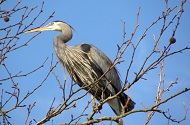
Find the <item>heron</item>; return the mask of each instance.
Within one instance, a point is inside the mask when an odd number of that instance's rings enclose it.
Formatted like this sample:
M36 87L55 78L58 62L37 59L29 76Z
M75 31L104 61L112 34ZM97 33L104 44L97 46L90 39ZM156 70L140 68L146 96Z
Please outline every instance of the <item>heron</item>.
M96 47L94 45L85 43L76 45L77 46L69 46L65 44L72 39L72 32L73 28L68 24L65 22L59 21L55 21L48 24L48 25L26 31L25 33L39 32L44 31L58 31L63 33L58 35L54 38L54 39L53 43L55 52L59 62L66 69L70 76L72 80L87 91L100 102L105 99L111 96L115 95L122 90L122 83L118 72L115 66L111 68L109 67L113 65L113 62L101 51ZM135 103L129 96L122 91L116 98L113 98L107 101L107 102L113 111L116 115L120 115L127 112L131 111L134 107Z

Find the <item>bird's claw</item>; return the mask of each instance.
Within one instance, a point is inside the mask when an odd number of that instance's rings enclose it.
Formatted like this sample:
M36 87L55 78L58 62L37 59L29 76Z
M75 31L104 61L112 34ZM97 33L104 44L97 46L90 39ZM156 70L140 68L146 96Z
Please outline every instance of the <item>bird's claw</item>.
M102 106L99 106L98 103L94 103L93 106L93 111L96 113L102 113L100 111L102 108Z

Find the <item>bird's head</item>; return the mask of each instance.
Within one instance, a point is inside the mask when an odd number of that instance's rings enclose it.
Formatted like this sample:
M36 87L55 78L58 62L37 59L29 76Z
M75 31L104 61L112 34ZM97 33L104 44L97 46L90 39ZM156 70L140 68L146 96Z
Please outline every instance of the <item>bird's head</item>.
M38 32L51 30L49 31L55 31L64 32L62 33L67 32L72 32L71 28L72 29L73 29L70 25L64 22L60 21L56 21L52 22L45 26L32 29L25 32L25 33Z

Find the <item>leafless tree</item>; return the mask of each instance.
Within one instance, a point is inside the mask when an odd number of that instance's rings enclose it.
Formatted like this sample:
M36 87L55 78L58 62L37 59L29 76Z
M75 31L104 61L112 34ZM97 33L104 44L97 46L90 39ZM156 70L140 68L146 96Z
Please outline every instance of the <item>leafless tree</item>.
M35 21L40 18L45 10L44 7L44 2L42 2L41 6L36 6L31 8L27 6L23 6L22 1L18 1L17 4L10 9L4 10L0 10L0 18L5 25L1 25L0 30L1 34L0 41L0 68L1 72L0 81L1 87L0 108L1 124L8 125L14 124L13 117L18 117L13 114L18 111L27 111L27 113L20 113L26 118L22 120L24 124L35 124L37 125L49 122L51 119L54 124L53 119L72 109L82 108L76 103L81 100L89 93L78 87L77 87L76 83L65 80L62 83L62 79L57 74L58 62L54 60L54 55L52 54L37 66L30 71L24 72L18 68L20 71L14 73L10 67L10 63L8 63L9 59L12 58L12 54L16 53L24 48L31 47L29 45L40 33L32 36L31 38L24 42L20 40L21 35L33 25L37 22ZM117 95L124 91L128 92L133 87L139 86L138 82L143 80L148 81L147 76L152 73L159 73L159 79L155 93L154 104L145 105L144 102L135 102L137 103L141 103L142 108L133 110L118 116L110 116L98 117L96 111L87 112L91 107L92 100L89 99L82 107L83 109L80 115L76 116L74 111L71 114L70 121L66 123L62 120L62 124L88 124L101 123L114 124L112 123L122 124L122 118L141 113L147 113L147 116L145 120L144 125L148 124L156 114L162 114L168 121L168 125L171 122L179 123L186 120L188 110L185 102L183 102L184 114L181 118L173 118L169 110L172 106L167 108L167 110L160 108L160 107L164 106L170 101L187 92L189 92L190 88L186 87L174 94L170 94L169 91L178 86L181 86L178 83L178 77L169 83L165 82L165 69L164 65L168 57L174 57L178 54L185 53L189 53L190 48L186 47L175 50L172 49L176 42L175 36L180 25L183 14L185 12L184 7L186 3L186 0L181 0L181 4L174 7L169 7L168 0L165 0L165 9L158 18L149 25L140 36L138 40L134 39L139 28L139 19L141 8L137 8L136 19L136 25L132 33L127 33L125 27L127 26L126 21L121 20L123 27L123 37L122 42L117 44L118 49L113 64L108 71L113 67L122 64L127 65L125 77L123 81L123 89L115 95L105 99L97 105L100 112L103 105L109 100L117 97ZM51 104L46 112L46 116L43 118L33 118L40 110L36 105L39 104L37 99L31 100L32 96L34 98L38 95L44 84L49 82L49 77L53 77L59 87L57 91L61 92L61 101L56 103L57 98L52 95L52 97L49 101ZM138 70L134 71L132 69L138 53L139 47L143 42L150 30L155 27L159 27L159 32L153 34L152 39L153 42L148 54L144 57ZM35 83L36 86L32 88L23 88L20 79L26 81L30 76L37 75L39 70L45 70L47 74L43 74L39 82ZM163 45L161 41L168 29L172 29L170 33L172 35L168 39L168 43ZM55 12L51 12L42 22L43 23L37 26L41 26L52 18ZM16 15L22 18L17 22L11 21L11 17ZM131 58L128 62L122 59L129 50L132 52L127 55ZM8 1L2 0L0 3L2 5ZM132 79L129 79L130 74L134 74ZM35 107L38 111L33 111ZM86 119L85 121L81 121L81 119ZM11 62L13 66L15 62ZM162 25L157 26L158 23Z

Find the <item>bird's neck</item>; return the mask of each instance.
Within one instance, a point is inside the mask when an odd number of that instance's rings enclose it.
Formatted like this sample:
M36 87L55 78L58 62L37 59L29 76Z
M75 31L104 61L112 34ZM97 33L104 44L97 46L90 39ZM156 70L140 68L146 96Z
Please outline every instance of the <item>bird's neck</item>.
M57 35L54 39L54 43L53 41L54 47L56 54L58 53L62 53L60 51L64 52L65 49L67 45L65 44L69 39L64 37L64 35L63 34L59 34L61 35ZM59 56L58 54L57 56Z
M62 41L63 43L67 43L70 39L71 41L72 35L62 34L58 35L54 38L54 41Z

